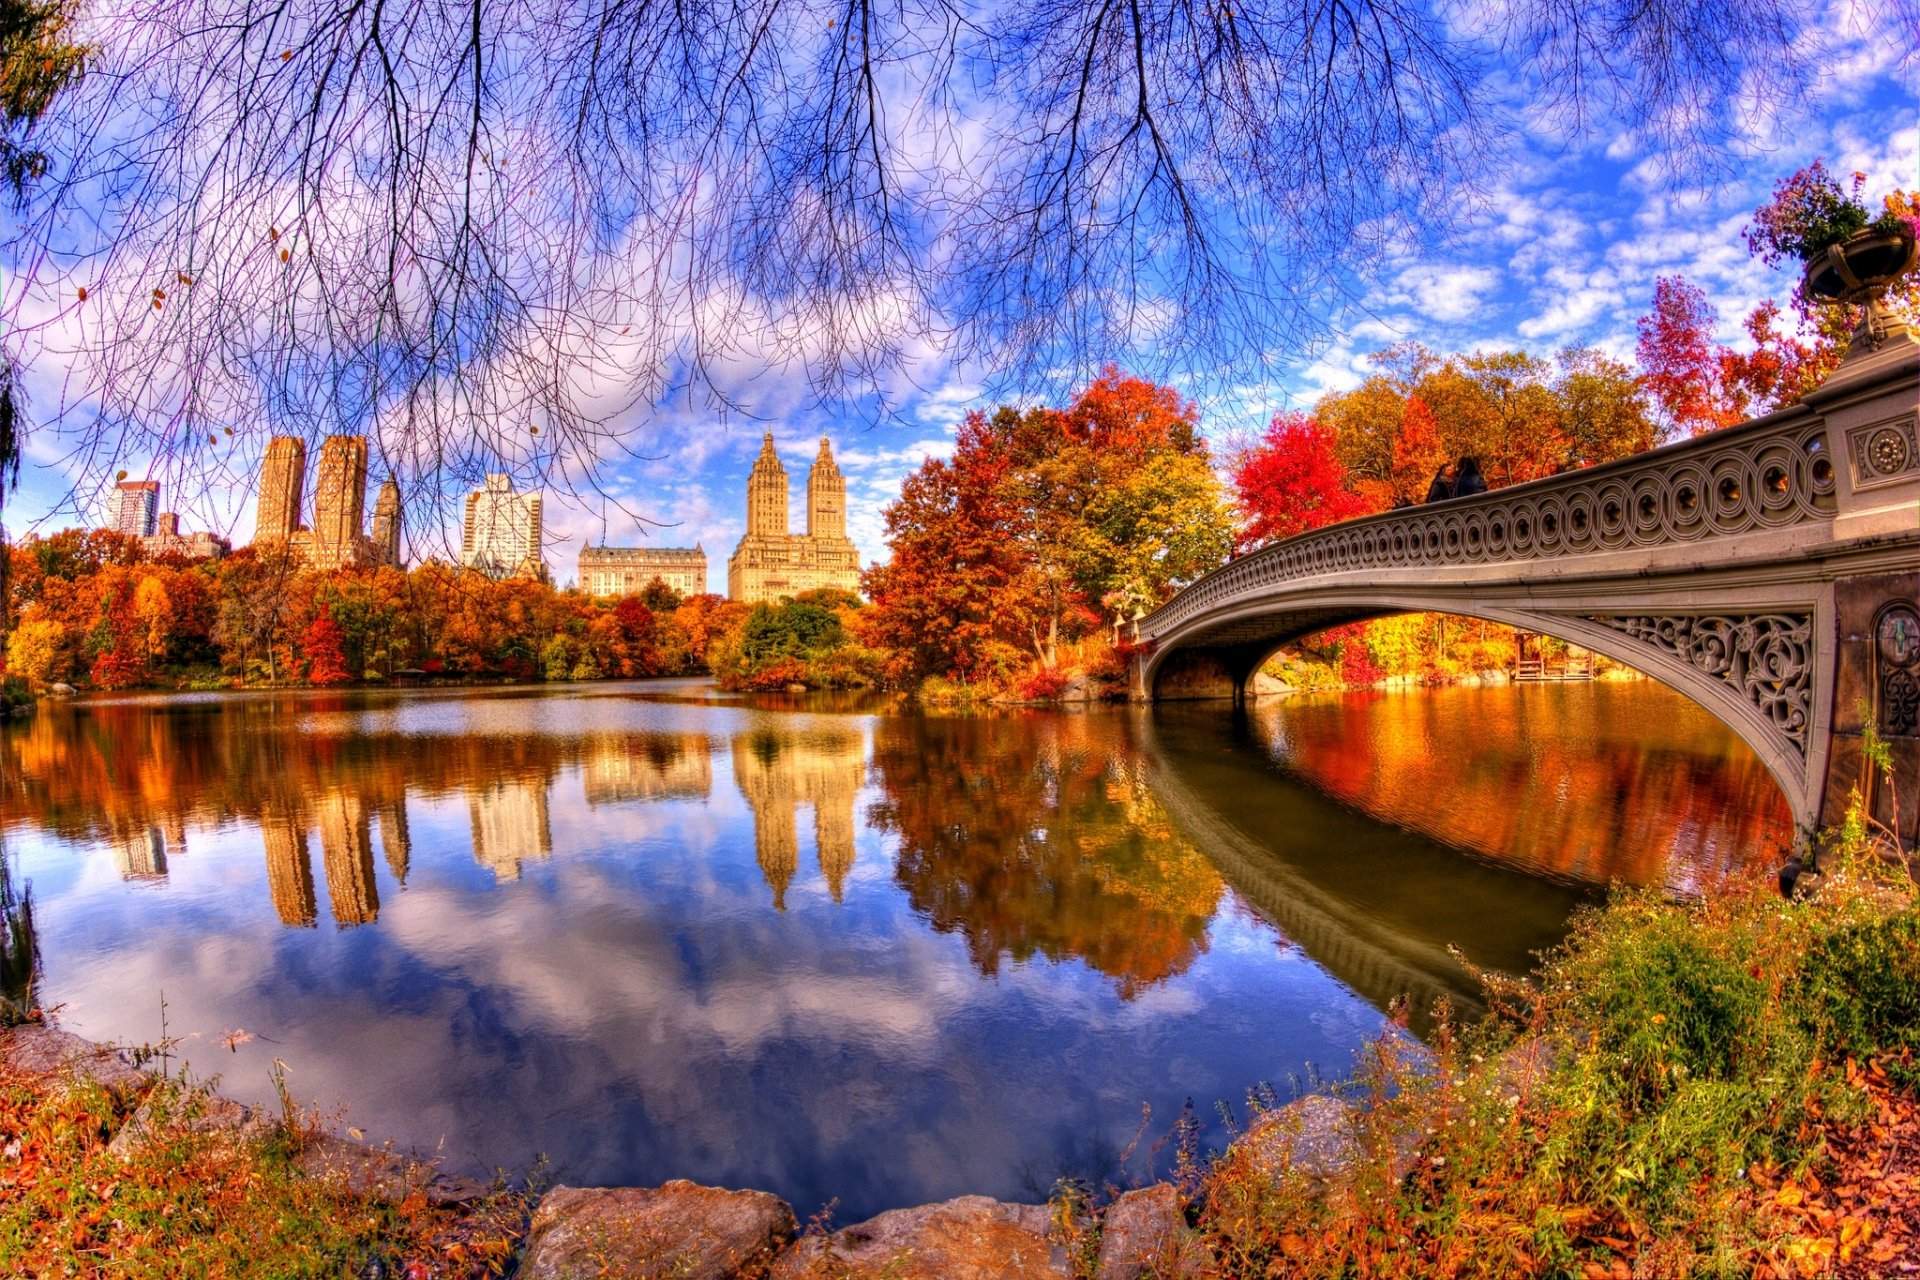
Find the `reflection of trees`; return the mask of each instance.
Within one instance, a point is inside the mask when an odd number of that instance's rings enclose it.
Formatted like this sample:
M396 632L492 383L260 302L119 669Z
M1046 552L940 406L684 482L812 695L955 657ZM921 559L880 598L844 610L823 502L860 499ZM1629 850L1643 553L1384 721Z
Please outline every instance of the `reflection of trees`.
M1206 930L1222 894L1222 881L1206 858L1174 831L1142 780L1123 724L1109 716L954 719L888 718L878 722L874 753L876 777L885 797L868 810L869 822L899 835L896 878L936 929L961 933L981 971L996 974L1003 956L1022 962L1038 953L1056 961L1075 957L1114 979L1124 999L1187 968L1205 946Z
M798 872L798 810L803 803L813 809L816 855L834 901L841 902L846 878L855 862L854 801L866 773L865 743L859 730L827 730L781 734L766 730L735 735L731 752L736 783L754 815L756 859L773 892L776 909L785 910L785 894Z
M30 888L16 888L6 851L4 833L0 831L0 1027L29 1014L37 1004L36 990L39 957Z
M1286 763L1332 794L1378 818L1426 832L1446 842L1539 873L1595 885L1618 881L1699 889L1791 838L1791 817L1777 786L1758 759L1710 715L1662 687L1646 684L1539 687L1486 694L1473 689L1290 702L1259 714L1258 730Z

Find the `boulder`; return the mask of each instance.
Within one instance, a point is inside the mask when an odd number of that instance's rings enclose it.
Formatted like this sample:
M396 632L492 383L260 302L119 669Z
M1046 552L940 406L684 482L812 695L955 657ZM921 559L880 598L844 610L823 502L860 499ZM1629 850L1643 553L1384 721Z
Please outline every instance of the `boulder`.
M798 1227L790 1206L765 1192L722 1190L678 1179L657 1188L554 1188L543 1197L530 1224L527 1252L517 1274L520 1280L728 1280L761 1277L777 1252L793 1239Z
M1085 675L1077 675L1070 678L1063 687L1057 699L1062 703L1086 703L1093 699L1093 686Z
M143 1149L179 1133L227 1135L241 1140L263 1136L275 1127L272 1119L250 1107L194 1088L169 1084L152 1090L107 1146L109 1151L127 1160Z
M44 1024L33 1023L0 1030L0 1063L17 1072L46 1081L66 1077L97 1085L122 1098L134 1096L146 1088L154 1077L136 1068L118 1051Z
M1246 688L1247 696L1256 699L1265 697L1290 695L1295 692L1294 686L1262 670L1254 673L1248 680Z
M1094 1275L1096 1280L1180 1280L1205 1275L1211 1257L1198 1235L1187 1223L1178 1191L1172 1185L1163 1183L1125 1193L1110 1205L1103 1216L1099 1250Z
M63 682L55 682L50 686L49 691L53 695L59 697L68 697L75 696L78 692L75 687Z
M1064 1249L1048 1239L1049 1211L1045 1206L1008 1204L981 1196L966 1196L940 1203L891 1211L831 1235L808 1237L778 1261L770 1280L983 1280L1069 1280L1074 1274Z
M430 1204L442 1205L463 1203L483 1198L488 1188L473 1180L442 1173L433 1164L394 1152L323 1134L304 1140L293 1164L313 1179L337 1179L351 1194L396 1203L418 1190Z
M1354 1110L1348 1103L1322 1095L1309 1095L1258 1117L1245 1134L1232 1144L1231 1152L1239 1159L1248 1161L1253 1171L1273 1181L1289 1175L1326 1182L1349 1170L1362 1156Z

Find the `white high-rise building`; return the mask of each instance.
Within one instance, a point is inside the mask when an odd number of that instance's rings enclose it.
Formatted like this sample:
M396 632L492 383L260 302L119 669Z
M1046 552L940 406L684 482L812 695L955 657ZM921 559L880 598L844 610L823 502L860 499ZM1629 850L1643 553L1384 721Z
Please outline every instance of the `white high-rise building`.
M545 579L548 573L541 553L543 497L539 493L521 494L514 492L509 475L489 474L483 487L468 495L464 516L461 562L494 578L521 577Z
M155 534L159 512L159 483L154 481L120 481L109 495L104 529L135 537L148 537Z

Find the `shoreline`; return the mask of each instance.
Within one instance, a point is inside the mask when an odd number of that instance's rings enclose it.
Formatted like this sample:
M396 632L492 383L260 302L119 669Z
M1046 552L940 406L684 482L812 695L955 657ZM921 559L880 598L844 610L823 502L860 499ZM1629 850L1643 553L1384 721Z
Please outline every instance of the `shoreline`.
M1910 1022L1920 970L1920 910L1913 881L1870 844L1844 847L1806 900L1787 904L1759 878L1717 900L1684 906L1630 894L1590 913L1529 980L1493 980L1493 1017L1444 1029L1429 1049L1390 1032L1362 1052L1351 1081L1257 1114L1217 1158L1182 1161L1174 1178L1124 1190L1058 1183L1045 1205L969 1196L893 1210L842 1228L820 1217L803 1229L791 1206L773 1194L672 1181L652 1187L482 1188L406 1153L330 1135L292 1109L279 1121L138 1065L121 1052L42 1024L0 1029L0 1086L116 1099L93 1177L150 1171L184 1151L244 1153L287 1176L271 1185L283 1197L327 1189L329 1210L357 1223L409 1205L455 1235L477 1220L499 1235L486 1268L445 1271L407 1265L393 1275L515 1275L524 1280L698 1276L721 1280L948 1280L951 1276L1057 1280L1212 1280L1251 1275L1350 1276L1364 1247L1370 1275L1466 1275L1485 1265L1520 1275L1721 1274L1864 1277L1920 1268L1920 1203L1880 1187L1885 1178L1920 1179L1920 1029ZM17 1176L0 1160L0 1231ZM1640 1177L1622 1184L1615 1171L1633 1158L1649 1161Z

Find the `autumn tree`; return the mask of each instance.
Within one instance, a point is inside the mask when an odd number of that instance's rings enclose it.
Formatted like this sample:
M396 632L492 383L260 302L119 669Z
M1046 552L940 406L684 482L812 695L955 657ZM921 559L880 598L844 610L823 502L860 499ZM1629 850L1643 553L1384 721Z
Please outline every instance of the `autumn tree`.
M352 678L346 662L344 629L332 617L324 606L300 633L299 648L307 667L308 683L321 687L345 683Z
M1063 648L1099 630L1103 622L1156 606L1179 587L1221 561L1230 541L1230 522L1191 403L1172 390L1109 368L1060 409L1044 406L970 413L959 429L951 460L931 460L907 479L900 499L886 510L891 561L868 572L865 586L874 606L859 624L870 644L890 650L903 683L938 674L969 682L1009 674L1024 661L1056 668Z
M1636 355L1646 389L1672 429L1694 436L1737 422L1741 416L1722 387L1720 356L1712 337L1718 316L1702 290L1681 277L1657 277L1651 311L1637 321Z
M1232 479L1242 520L1239 541L1242 549L1250 549L1367 513L1364 502L1346 486L1346 471L1334 449L1334 433L1308 415L1296 412L1276 415L1257 444L1232 462Z
M1424 400L1416 394L1406 398L1398 434L1393 438L1390 491L1396 504L1418 503L1424 499L1441 467L1450 460L1433 413Z
M19 621L8 636L6 648L6 669L11 674L17 674L37 683L46 684L67 680L72 672L72 659L66 627L56 619L30 614Z

